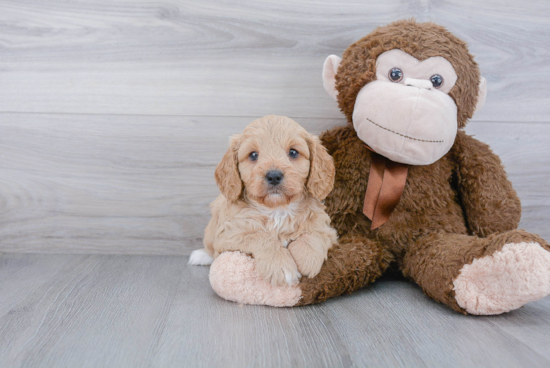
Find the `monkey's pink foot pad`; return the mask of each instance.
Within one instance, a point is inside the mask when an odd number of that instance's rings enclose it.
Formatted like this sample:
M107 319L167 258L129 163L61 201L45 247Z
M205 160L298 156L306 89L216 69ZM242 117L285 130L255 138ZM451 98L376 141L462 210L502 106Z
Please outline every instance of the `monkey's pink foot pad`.
M256 270L254 259L240 252L224 252L215 259L211 266L209 277L212 288L222 298L239 303L258 305L265 305L279 307L287 307L294 306L299 300L301 296L301 289L297 286L276 286L263 279Z
M501 314L519 308L525 304L542 298L550 294L550 253L544 249L537 243L508 243L499 251L489 256L476 259L470 264L463 267L459 275L454 281L455 298L460 307L464 308L470 314L484 315Z

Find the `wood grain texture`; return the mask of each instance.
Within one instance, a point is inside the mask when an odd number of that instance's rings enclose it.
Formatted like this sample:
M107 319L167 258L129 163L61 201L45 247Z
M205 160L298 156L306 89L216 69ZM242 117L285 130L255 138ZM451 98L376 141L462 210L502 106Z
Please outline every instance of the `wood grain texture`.
M273 113L295 117L340 118L340 112L323 90L320 76L322 63L329 54L341 54L346 47L378 26L399 19L415 17L420 21L433 21L445 26L468 43L488 81L489 91L486 107L474 118L485 121L549 121L548 86L550 82L550 55L547 50L550 43L550 3L546 1L456 0L442 2L429 0L351 1L255 1L228 2L219 0L200 1L172 0L166 1L136 0L59 2L2 0L0 18L0 112L32 112L170 115L261 116Z
M466 129L500 154L523 204L522 227L549 239L550 191L550 99L550 3L546 1L403 0L375 1L290 1L155 0L75 1L0 0L0 252L81 253L72 255L0 254L0 367L237 367L248 366L339 367L362 366L393 367L550 366L550 297L505 315L493 317L465 317L431 301L414 284L386 278L365 290L318 305L292 309L241 306L217 298L207 281L208 268L187 266L187 253L201 246L203 231L209 218L208 203L218 195L212 172L226 149L228 136L240 132L252 119L269 114L289 115L314 134L345 122L335 103L324 93L320 76L322 63L328 54L341 54L345 47L381 24L410 17L442 24L467 42L489 84L488 102ZM86 253L158 254L163 256L95 255Z
M208 268L186 266L187 257L84 255L35 255L13 254L0 257L0 366L19 367L240 367L246 366L347 367L353 366L400 367L469 367L473 366L496 367L544 367L550 365L549 298L532 303L521 309L501 316L484 317L462 316L429 299L414 285L405 281L383 279L365 290L318 305L298 308L276 308L240 305L220 299L211 290L207 279ZM6 290L11 290L8 298L3 297ZM12 283L18 283L21 287L14 289Z
M189 254L191 250L202 247L203 231L210 217L208 205L219 193L213 178L214 169L226 150L229 136L241 131L252 119L244 117L202 117L35 114L0 114L0 173L0 252L48 252L164 254ZM548 222L550 203L550 150L546 140L550 133L550 125L542 123L471 123L466 130L481 140L490 144L503 161L523 203L522 227L550 239ZM298 120L307 130L317 133L343 123L342 119L303 119Z
M232 3L218 0L157 2L149 0L54 2L0 0L0 215L0 251L19 252L186 254L201 246L203 231L209 217L208 203L218 195L212 174L226 147L227 137L241 131L252 119L271 113L291 116L314 134L344 122L336 104L323 91L320 75L322 62L329 53L341 54L345 47L378 26L394 20L415 16L421 21L433 20L447 27L469 43L489 84L488 102L468 127L501 154L525 207L521 227L550 238L546 220L550 212L548 137L550 76L550 57L545 46L550 44L550 3L537 1L447 1L392 1L340 2L246 1Z
M34 114L0 114L0 153L0 251L47 252L169 254L189 254L191 250L202 246L203 231L209 219L209 204L219 193L214 180L214 169L227 148L229 136L240 132L253 119L249 118L113 116L94 115ZM328 119L300 119L301 124L310 131L319 132L341 122Z

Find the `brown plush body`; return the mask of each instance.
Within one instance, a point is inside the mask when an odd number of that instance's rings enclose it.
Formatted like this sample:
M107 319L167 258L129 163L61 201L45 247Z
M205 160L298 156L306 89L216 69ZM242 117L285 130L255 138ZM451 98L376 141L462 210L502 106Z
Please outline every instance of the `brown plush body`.
M326 59L323 74L325 90L336 99L349 124L325 132L320 138L334 160L336 175L334 189L324 201L340 243L332 248L319 274L313 278L302 278L299 288L300 298L296 305L317 303L332 297L357 290L376 280L392 265L420 286L427 295L459 312L477 314L497 314L509 311L550 294L550 247L542 238L517 228L521 214L521 205L498 157L487 146L468 135L462 130L475 111L485 101L486 85L465 43L435 24L400 21L377 29L348 48L341 59L333 55ZM385 223L375 229L363 209L374 153L409 166L404 189L395 208ZM264 287L260 283L248 285L250 290L260 290Z
M327 210L340 237L340 244L332 249L319 275L313 279L306 279L301 282L302 296L299 305L316 303L341 294L352 292L374 281L394 262L404 274L419 284L428 295L458 311L464 311L454 299L453 282L463 266L472 262L474 258L490 255L510 242L536 241L550 251L547 244L539 237L517 229L521 211L520 202L509 181L499 159L487 146L462 132L458 136L453 149L444 157L432 165L411 167L405 189L399 203L386 224L375 230L370 230L371 221L361 212L369 174L371 153L357 137L352 127L341 127L325 133L320 138L334 159L336 168L335 188L325 201Z

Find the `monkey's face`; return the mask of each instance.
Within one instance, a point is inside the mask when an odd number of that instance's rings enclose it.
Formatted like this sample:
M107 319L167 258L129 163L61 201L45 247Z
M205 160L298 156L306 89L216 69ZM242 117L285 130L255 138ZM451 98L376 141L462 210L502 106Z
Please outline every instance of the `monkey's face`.
M445 57L438 56L427 58L421 61L400 49L394 49L381 53L375 60L375 76L359 90L355 99L352 116L353 125L359 138L376 152L396 162L414 165L430 165L442 157L452 148L457 132L457 105L449 93L457 81L458 76L452 64ZM333 98L337 98L338 93L335 87L335 76L341 59L332 55L325 62L323 74L325 89ZM485 99L485 80L481 79L479 86L478 103L476 109L482 105ZM345 78L346 83L354 83Z
M453 144L457 133L457 107L448 93L455 83L457 76L453 66L443 57L434 57L421 61L402 51L395 49L381 54L376 61L376 80L364 86L357 96L353 113L353 124L358 136L362 140L376 152L394 161L414 165L426 165L435 162L448 152Z

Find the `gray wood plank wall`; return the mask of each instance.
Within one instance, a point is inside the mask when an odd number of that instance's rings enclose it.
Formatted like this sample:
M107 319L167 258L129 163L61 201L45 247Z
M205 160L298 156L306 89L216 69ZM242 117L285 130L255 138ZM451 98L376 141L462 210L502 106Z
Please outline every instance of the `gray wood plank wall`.
M547 219L550 214L550 27L550 1L364 1L247 1L230 3L223 1L86 0L65 2L0 0L0 252L33 252L186 254L201 245L202 231L208 220L208 204L217 194L212 172L226 148L228 135L237 133L254 118L269 114L289 115L315 134L345 122L335 103L325 94L320 77L322 64L327 54L341 54L348 45L381 24L410 17L442 24L467 42L489 84L487 103L466 129L490 145L501 155L525 208L521 226L550 238Z

